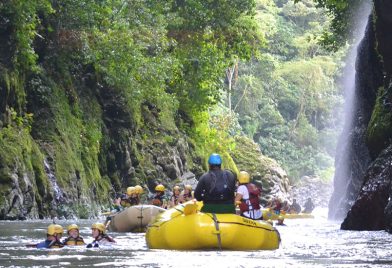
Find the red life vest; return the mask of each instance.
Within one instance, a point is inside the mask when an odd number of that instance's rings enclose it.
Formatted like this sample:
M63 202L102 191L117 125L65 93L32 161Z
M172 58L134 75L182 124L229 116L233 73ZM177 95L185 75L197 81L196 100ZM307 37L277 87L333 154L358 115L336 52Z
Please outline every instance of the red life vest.
M252 183L249 183L245 185L247 188L249 195L249 199L243 199L242 198L241 203L239 206L241 213L251 210L249 208L250 204L252 206L252 210L255 210L260 209L260 204L259 197L261 193L261 190L257 186Z
M156 206L160 206L159 207L163 205L163 193L156 193L152 200L152 204Z

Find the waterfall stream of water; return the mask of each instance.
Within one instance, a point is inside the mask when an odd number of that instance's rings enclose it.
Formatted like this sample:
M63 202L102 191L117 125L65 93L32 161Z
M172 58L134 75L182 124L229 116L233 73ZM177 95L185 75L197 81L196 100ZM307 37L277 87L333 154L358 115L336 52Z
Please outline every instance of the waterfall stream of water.
M357 16L354 22L354 30L353 34L354 38L354 42L350 47L345 62L345 66L342 78L340 82L341 86L344 91L344 97L345 101L344 106L344 126L339 140L338 151L336 155L335 165L336 169L334 177L334 198L330 199L329 212L329 218L333 219L340 220L342 216L340 211L347 212L345 208L341 208L342 204L346 204L348 203L347 199L348 189L352 175L352 168L350 164L353 124L354 117L356 110L356 67L355 67L357 59L359 45L365 34L366 27L369 19L369 15L373 6L371 1L363 1L357 12L356 11Z

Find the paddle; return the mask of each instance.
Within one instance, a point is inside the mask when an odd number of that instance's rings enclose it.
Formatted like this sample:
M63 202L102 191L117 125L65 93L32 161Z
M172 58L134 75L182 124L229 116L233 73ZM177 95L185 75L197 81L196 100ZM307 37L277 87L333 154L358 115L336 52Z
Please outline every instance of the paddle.
M197 203L189 203L185 205L183 212L185 216L193 214L196 214L197 212L197 207L198 209Z
M26 244L25 247L27 247L36 248L37 246L37 244Z
M103 216L112 214L113 213L109 211L110 212L104 212L99 215Z

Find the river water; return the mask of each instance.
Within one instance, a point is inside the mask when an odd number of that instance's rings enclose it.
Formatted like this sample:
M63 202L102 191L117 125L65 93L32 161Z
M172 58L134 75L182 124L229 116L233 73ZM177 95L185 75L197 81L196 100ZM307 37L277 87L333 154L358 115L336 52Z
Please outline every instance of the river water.
M39 242L44 239L47 225L50 221L22 221L16 222L0 221L0 267L7 267L127 267L285 267L390 267L392 263L391 251L392 241L392 236L384 231L374 232L357 232L340 230L338 223L327 221L326 217L327 213L326 209L315 210L316 219L301 219L285 220L286 226L278 226L282 238L282 242L278 250L270 251L188 251L152 250L147 248L144 238L144 234L122 233L109 233L116 239L117 243L114 247L89 249L81 247L57 249L43 249L27 248L26 244ZM91 241L91 220L83 220L77 222L81 228L81 234L87 243ZM57 221L64 226L74 222L68 221Z

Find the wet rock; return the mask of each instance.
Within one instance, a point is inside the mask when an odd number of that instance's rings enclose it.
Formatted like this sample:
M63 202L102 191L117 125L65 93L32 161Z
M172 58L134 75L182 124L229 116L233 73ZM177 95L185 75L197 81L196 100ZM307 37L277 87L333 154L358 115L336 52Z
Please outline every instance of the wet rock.
M271 198L278 197L284 200L289 199L289 192L291 188L287 174L279 165L276 161L263 155L258 145L251 139L241 136L242 137L236 137L237 148L232 155L233 159L239 170L247 171L251 176L252 181L263 189L261 199L262 204L266 205Z
M349 211L345 219L341 225L341 228L347 230L382 230L386 228L386 216L391 215L392 213L388 208L392 206L389 203L389 198L391 194L392 166L392 146L383 151L380 155L371 165L365 175L365 182L360 191L358 197Z
M365 172L372 160L370 151L366 141L367 128L375 105L377 91L383 84L383 69L376 46L375 30L373 26L373 16L371 15L368 20L368 24L365 33L365 35L358 48L358 52L356 66L356 74L355 81L356 93L354 97L355 109L346 116L354 118L346 118L346 124L338 143L335 164L334 191L329 204L329 218L334 219L344 219L349 209L355 200L359 192L364 181Z

